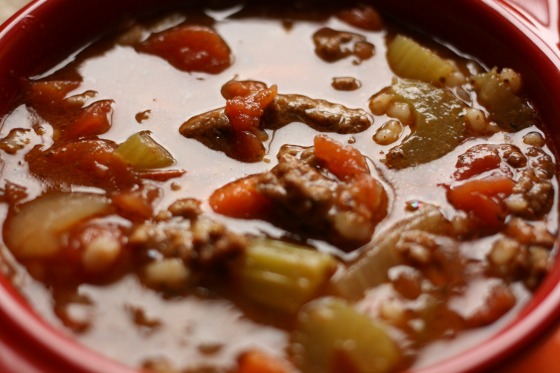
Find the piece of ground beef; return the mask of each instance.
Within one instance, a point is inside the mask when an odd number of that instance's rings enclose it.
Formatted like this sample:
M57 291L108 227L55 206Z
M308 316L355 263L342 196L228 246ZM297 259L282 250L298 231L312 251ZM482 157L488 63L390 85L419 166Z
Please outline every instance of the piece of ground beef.
M241 254L247 246L247 240L244 236L231 232L222 224L200 214L200 207L196 200L188 199L177 201L169 207L170 215L163 215L156 221L146 221L135 226L129 236L129 243L135 247L138 252L143 252L149 260L168 259L173 258L180 259L189 270L200 271L215 268L221 268L229 260Z
M268 139L266 129L275 130L294 122L301 122L318 131L346 134L363 132L373 124L372 118L363 110L348 108L342 105L322 100L294 94L277 94L264 108L261 115L255 118L257 126L248 131L239 131L233 126L225 108L220 108L192 117L182 124L179 130L180 134L188 138L192 138L202 143L211 149L223 152L229 157L244 162L256 162L262 160L265 154L265 148L262 142ZM252 81L237 82L227 82L222 89L230 101L231 95L246 91L250 92L255 89L265 89L264 83Z
M345 250L350 250L367 243L370 239L377 224L386 214L386 196L383 187L368 174L361 175L348 181L339 180L324 167L314 154L314 149L294 146L283 146L278 155L279 163L271 171L258 175L257 190L271 201L271 214L269 219L275 224L304 237L321 238ZM367 202L363 202L364 196Z

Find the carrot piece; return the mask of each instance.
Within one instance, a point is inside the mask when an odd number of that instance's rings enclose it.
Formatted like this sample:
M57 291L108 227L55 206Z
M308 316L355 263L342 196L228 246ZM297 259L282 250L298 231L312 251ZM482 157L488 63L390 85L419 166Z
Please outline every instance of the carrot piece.
M487 196L508 195L512 193L515 182L507 176L492 176L487 178L472 180L468 181L451 189L449 197L459 205L461 202L461 198L466 197L466 195L478 194L482 194Z
M457 209L463 210L472 213L485 224L491 228L500 226L504 221L506 214L507 214L502 204L502 200L513 192L513 188L515 184L513 180L504 176L494 176L483 179L471 180L466 182L449 190L447 194L448 201Z
M282 360L257 350L253 350L245 353L241 356L237 373L287 373L290 371L286 363Z
M317 135L314 140L315 152L315 156L326 163L327 168L336 176L341 179L346 181L354 178L358 175L370 172L364 156L356 149L349 146L345 146L338 142L322 135Z
M113 112L112 107L113 100L102 100L93 103L87 107L83 109L81 114L73 121L67 127L64 132L64 139L76 139L82 137L94 136L102 134L108 131L111 127L111 117Z
M270 201L264 196L257 191L257 180L253 175L245 178L237 180L218 189L210 196L209 201L210 205L215 212L231 217L249 219L257 219L265 217L270 207Z
M165 59L172 65L181 70L189 72L204 72L213 74L217 74L223 71L231 65L232 61L230 49L224 40L212 29L206 26L192 25L183 25L154 34L137 46L138 51L156 55Z

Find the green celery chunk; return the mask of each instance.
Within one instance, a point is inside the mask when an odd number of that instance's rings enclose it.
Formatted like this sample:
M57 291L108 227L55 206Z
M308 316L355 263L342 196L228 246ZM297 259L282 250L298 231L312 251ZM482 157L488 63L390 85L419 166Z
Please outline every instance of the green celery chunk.
M285 312L294 312L302 305L317 295L318 291L324 286L337 267L336 260L329 255L300 246L276 240L260 238L252 241L245 254L238 276L242 293L249 299L267 307Z
M456 66L448 60L442 58L429 49L422 46L415 41L403 35L398 35L388 44L387 57L388 61L394 73L402 78L414 79L430 83L444 82L450 79L457 70Z
M413 112L415 123L409 136L399 145L389 150L386 156L386 163L389 168L401 169L429 162L439 158L455 149L465 139L466 126L463 116L464 104L448 90L438 88L428 83L411 80L399 80L389 88L388 92L395 96L395 101L409 104Z
M5 223L4 240L6 244L18 259L38 259L52 257L60 254L63 247L64 234L85 220L108 214L112 211L110 200L101 195L86 193L74 192L70 193L56 193L44 194L31 201L18 205L16 209L12 209Z
M303 307L298 314L296 328L293 334L293 351L296 364L304 373L313 372L338 373L382 373L392 371L397 365L401 355L399 348L387 333L381 324L358 312L348 303L340 298L328 297L313 301Z
M117 147L115 153L125 160L128 163L134 167L144 169L151 169L167 167L173 165L175 161L171 154L151 137L149 131L142 131L133 135Z
M509 131L518 131L535 124L538 119L536 111L524 100L514 92L508 82L501 78L496 69L484 73L473 76L473 86L478 96L478 100L489 112L491 120L497 123L500 127Z

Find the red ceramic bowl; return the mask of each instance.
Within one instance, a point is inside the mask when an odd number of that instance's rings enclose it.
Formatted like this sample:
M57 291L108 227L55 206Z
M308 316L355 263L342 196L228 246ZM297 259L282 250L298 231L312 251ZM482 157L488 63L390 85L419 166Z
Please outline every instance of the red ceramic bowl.
M510 66L524 74L527 89L537 104L545 122L549 123L548 136L554 143L549 145L557 155L560 148L560 129L555 127L560 123L560 56L557 25L558 0L463 0L385 1L373 1L378 8L454 44L460 45L463 50L483 58L488 65ZM18 95L18 79L43 71L104 30L127 16L140 14L171 6L182 1L138 0L36 0L6 22L0 29L0 116L4 114ZM0 276L0 372L134 372L134 370L107 359L77 344L63 333L42 321L25 302L5 277ZM476 371L488 368L522 350L558 318L560 307L560 260L531 300L507 326L485 342L452 358L422 369L421 373Z

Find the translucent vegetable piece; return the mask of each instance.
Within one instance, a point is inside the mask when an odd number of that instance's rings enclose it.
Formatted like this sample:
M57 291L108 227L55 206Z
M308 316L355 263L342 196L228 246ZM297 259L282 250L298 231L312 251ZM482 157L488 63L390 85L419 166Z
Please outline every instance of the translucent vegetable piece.
M304 373L313 372L377 373L390 372L396 366L401 355L397 346L380 325L366 316L357 312L346 302L338 298L330 297L314 301L305 306L298 314L298 324L293 334L295 344L294 351L296 364Z
M363 255L346 270L332 280L332 289L336 294L348 299L359 299L367 289L386 282L388 270L395 265L402 264L402 260L395 246L404 232L415 230L420 230L436 234L445 234L450 228L450 224L439 209L432 205L425 204L416 212L407 218L399 222L387 231L379 235L379 238L370 244Z
M466 126L462 114L464 107L463 103L452 94L449 90L437 88L430 84L418 81L408 80L399 80L387 90L395 96L395 101L409 104L413 112L415 123L409 136L405 138L402 144L390 149L386 156L387 167L400 169L426 163L439 158L455 149L465 138Z
M11 211L4 227L4 238L7 246L17 258L22 259L44 258L56 255L62 246L62 234L84 220L96 216L107 214L112 210L109 200L103 196L86 193L56 193L45 195L22 205Z
M307 248L281 241L266 239L255 239L248 247L245 256L238 273L242 293L251 300L273 309L286 312L294 312L302 305L314 297L332 274L336 267L336 262L330 255L321 253Z
M487 73L477 75L473 77L473 86L478 95L479 102L488 110L491 120L496 122L500 127L510 131L518 131L528 127L537 123L538 117L536 112L528 103L515 93L507 80L502 78L495 68Z
M451 62L440 57L429 49L422 46L415 41L403 35L398 35L388 44L387 56L388 62L395 74L402 78L414 79L430 83L444 83L450 80L457 71L456 66Z
M171 154L164 148L151 138L149 131L141 131L129 137L126 141L119 145L115 152L118 155L133 167L146 169L161 168L173 165L175 161Z

